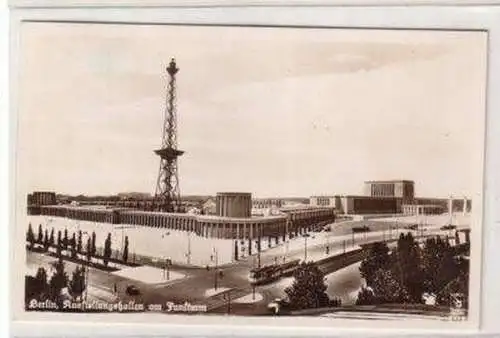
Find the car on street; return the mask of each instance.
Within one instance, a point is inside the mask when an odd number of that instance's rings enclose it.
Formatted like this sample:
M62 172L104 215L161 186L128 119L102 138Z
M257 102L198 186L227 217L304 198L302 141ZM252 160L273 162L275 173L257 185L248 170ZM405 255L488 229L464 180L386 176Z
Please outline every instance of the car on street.
M448 224L450 225L445 225L440 228L440 230L453 230L457 228L455 225L454 225Z
M128 285L126 289L126 293L131 296L141 295L139 288L134 285Z

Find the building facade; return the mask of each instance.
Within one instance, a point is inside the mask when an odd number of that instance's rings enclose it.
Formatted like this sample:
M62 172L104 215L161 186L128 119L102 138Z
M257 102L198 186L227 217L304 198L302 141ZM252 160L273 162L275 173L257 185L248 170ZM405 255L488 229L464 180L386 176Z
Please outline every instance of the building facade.
M402 200L401 198L391 197L376 197L368 196L347 195L343 196L335 196L335 208L339 214L353 215L358 214L395 214L401 212Z
M403 205L402 210L403 208L403 214L410 215L426 215L441 214L445 212L446 210L443 206L434 204L411 204L407 205Z
M240 218L190 214L154 212L126 209L117 209L78 207L63 205L46 205L35 208L29 208L28 213L32 215L40 215L66 218L85 221L143 226L193 232L199 236L208 238L249 240L263 237L274 238L277 242L290 235L294 236L315 228L334 222L335 218L334 208L312 208L293 210L286 210L282 214L262 217L248 217Z
M414 182L409 180L392 180L388 181L364 181L364 193L366 196L379 197L391 197L400 198L404 201L411 201L415 198L415 193Z
M472 200L465 198L427 198L415 197L415 186L414 181L408 180L393 180L389 181L368 181L364 182L364 195L346 195L310 196L310 205L315 206L334 207L338 215L397 214L436 214L446 212L455 212L460 211L464 213L470 212L472 205Z
M261 209L276 208L280 208L284 205L283 200L275 198L260 198L258 199L253 199L252 202L252 208L255 209Z
M216 196L216 215L223 217L227 217L246 218L251 217L252 203L251 193L235 192L219 192Z
M311 196L309 201L310 205L314 206L333 207L335 206L335 196Z
M53 205L57 204L57 201L55 192L43 191L36 191L31 194L28 195L28 205Z

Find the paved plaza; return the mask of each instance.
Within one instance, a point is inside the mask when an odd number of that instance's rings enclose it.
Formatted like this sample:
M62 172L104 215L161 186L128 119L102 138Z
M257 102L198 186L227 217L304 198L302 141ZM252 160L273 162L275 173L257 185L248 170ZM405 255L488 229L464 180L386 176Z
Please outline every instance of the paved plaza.
M166 271L166 269L161 269L149 266L141 266L137 267L131 267L122 269L118 271L113 272L115 275L135 281L138 281L145 284L159 284L177 281L181 279L185 278L185 275L179 272L173 271Z

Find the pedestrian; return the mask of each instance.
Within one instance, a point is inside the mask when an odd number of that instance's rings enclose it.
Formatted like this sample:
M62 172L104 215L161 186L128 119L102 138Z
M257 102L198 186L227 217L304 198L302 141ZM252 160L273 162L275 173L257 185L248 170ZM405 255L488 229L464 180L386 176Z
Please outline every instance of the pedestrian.
M210 270L209 265L206 265L206 270L209 271Z

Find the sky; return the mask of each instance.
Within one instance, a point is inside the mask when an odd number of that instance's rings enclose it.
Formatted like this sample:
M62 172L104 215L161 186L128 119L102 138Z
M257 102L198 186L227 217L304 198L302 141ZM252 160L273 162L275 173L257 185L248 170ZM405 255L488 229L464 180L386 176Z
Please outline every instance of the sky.
M415 181L417 195L424 197L477 194L480 190L484 139L487 36L480 32L412 31L281 28L120 25L53 23L24 23L21 30L18 83L17 172L21 188L27 191L46 190L72 194L109 194L134 191L154 193L160 159L152 151L160 147L167 81L165 68L174 56L180 69L177 78L178 146L186 152L178 161L181 194L212 194L223 191L245 191L259 197L278 196L300 196L362 193L364 180L406 179Z

